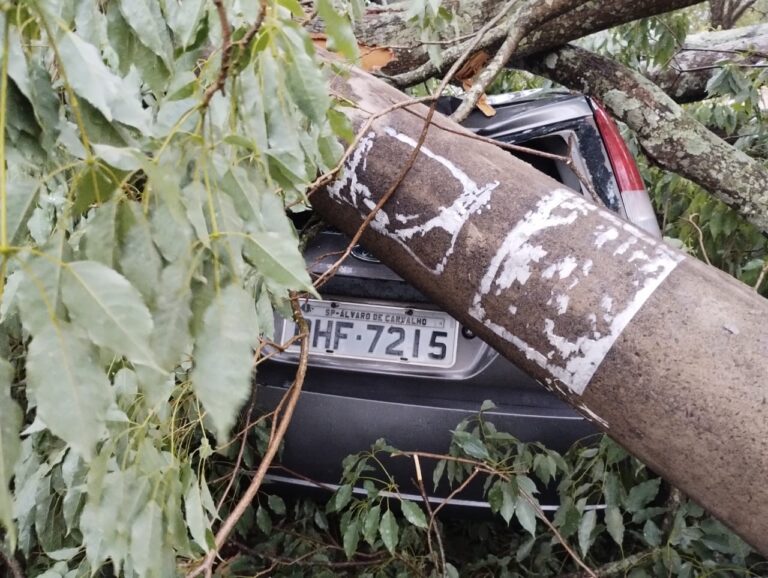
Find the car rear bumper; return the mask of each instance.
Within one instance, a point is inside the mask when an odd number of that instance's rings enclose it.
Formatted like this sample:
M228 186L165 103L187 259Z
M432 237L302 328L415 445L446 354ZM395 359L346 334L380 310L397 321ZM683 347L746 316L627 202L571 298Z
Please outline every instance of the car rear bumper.
M287 433L280 462L287 470L278 472L273 480L281 483L334 485L340 482L342 471L342 462L346 456L370 449L378 438L385 438L389 444L402 451L418 451L442 454L447 452L451 439L451 432L461 420L476 415L482 400L478 399L475 407L448 407L435 404L403 403L338 395L305 390L300 396L292 422ZM576 441L597 432L592 425L565 405L543 407L504 404L485 414L486 419L494 423L499 430L512 434L522 441L540 442L550 449L564 451ZM419 493L413 482L414 470L412 461L402 457L384 459L385 467L394 478L402 492ZM261 409L270 410L277 406L286 389L282 387L259 385L257 391L257 404ZM424 479L431 480L433 463L422 463ZM450 489L446 485L435 492L435 496L446 495ZM469 492L468 500L480 498L478 492ZM433 486L429 480L426 484L430 492Z

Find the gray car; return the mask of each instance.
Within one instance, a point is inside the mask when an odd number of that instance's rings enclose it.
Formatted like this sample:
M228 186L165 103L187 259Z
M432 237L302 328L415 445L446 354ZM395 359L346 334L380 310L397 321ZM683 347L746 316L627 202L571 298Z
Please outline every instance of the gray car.
M592 425L447 314L443 312L360 245L322 290L323 301L308 300L302 307L310 326L309 372L285 444L280 467L273 469L271 480L298 487L337 488L343 457L366 449L382 437L399 449L445 453L455 424L478 411L483 400L490 399L498 406L486 414L498 427L524 441L536 441L563 452L574 442L596 432ZM533 166L659 237L655 215L634 161L614 123L598 105L583 95L554 91L529 91L489 98L497 113L489 119L476 110L463 124L478 134L571 159L570 166L551 156L514 153ZM266 409L274 407L294 380L299 347L293 346L259 370L257 400ZM317 276L327 270L349 242L347 236L326 227L309 243L305 255L310 271ZM417 493L412 483L412 465L405 459L387 464L403 491ZM290 320L276 318L276 342L287 341L297 331ZM440 102L440 112L450 113L459 100L449 98ZM470 506L484 503L469 498L458 503ZM437 488L436 496L449 490Z

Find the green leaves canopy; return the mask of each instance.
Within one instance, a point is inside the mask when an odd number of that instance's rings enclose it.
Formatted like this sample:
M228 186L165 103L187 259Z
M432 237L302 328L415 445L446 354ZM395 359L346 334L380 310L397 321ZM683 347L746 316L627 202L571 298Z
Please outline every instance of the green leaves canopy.
M214 6L201 0L40 1L16 0L0 8L0 34L8 59L2 59L0 127L6 128L0 162L6 169L0 184L0 278L0 355L14 362L0 361L0 523L10 550L18 546L39 565L91 575L107 562L127 576L169 576L177 556L190 557L210 546L211 523L218 514L201 473L212 453L211 432L219 443L226 441L252 386L254 352L262 325L271 332L273 304L284 304L291 291L313 291L287 207L306 209L305 189L318 173L335 166L341 152L337 131L343 130L308 33L292 19L298 4L268 0L261 16L258 3L224 2L231 38L240 40L258 16L264 19L250 45L234 47L225 86L204 105L204 93L218 78L221 68L222 23ZM321 6L340 49L351 53L355 48L349 20L326 3Z

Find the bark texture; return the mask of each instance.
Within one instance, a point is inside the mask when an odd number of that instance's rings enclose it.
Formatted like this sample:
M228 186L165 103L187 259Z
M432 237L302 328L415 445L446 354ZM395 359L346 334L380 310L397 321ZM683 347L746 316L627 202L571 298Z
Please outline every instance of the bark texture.
M604 103L616 117L625 122L637 135L640 145L654 162L697 183L731 207L764 232L768 233L768 168L730 145L689 116L661 89L643 76L612 60L573 46L567 46L540 58L526 59L526 68L571 88L593 95Z
M529 54L554 48L586 35L643 17L647 17L696 4L699 0L619 0L608 2L601 0L589 0L576 9L549 22L523 40L519 46L518 55ZM426 51L419 41L418 32L406 26L404 20L408 5L407 1L389 6L369 9L361 23L355 28L358 41L368 46L384 46L393 47L396 58L381 70L384 75L393 76L412 71L421 65L428 64L420 77L411 74L396 82L400 87L417 83L446 70L462 52L460 45L445 49L443 65L439 69L429 65ZM503 0L454 0L451 4L458 16L459 28L462 34L470 33L478 29L508 4ZM501 26L481 47L493 51L504 39L508 26Z
M768 453L764 447L768 434L768 386L763 375L768 346L768 302L731 277L675 251L491 144L470 141L441 128L462 129L445 118L435 120L416 161L394 196L375 217L362 240L383 261L529 374L557 393L732 528L762 553L768 553ZM415 105L409 110L400 109L379 118L361 138L338 180L313 198L313 206L324 218L351 235L388 188L415 149L426 107ZM366 122L365 111L379 112L404 99L403 94L370 76L353 70L347 79L335 78L335 89L361 106L347 109L356 128Z
M710 0L710 22L713 28L729 29L734 27L739 19L756 3L756 0Z
M765 65L768 61L768 24L760 24L736 29L704 33L690 36L665 69L650 75L651 79L674 99L678 102L684 103L701 100L707 97L706 87L708 82L719 70L724 63L732 63L742 66Z

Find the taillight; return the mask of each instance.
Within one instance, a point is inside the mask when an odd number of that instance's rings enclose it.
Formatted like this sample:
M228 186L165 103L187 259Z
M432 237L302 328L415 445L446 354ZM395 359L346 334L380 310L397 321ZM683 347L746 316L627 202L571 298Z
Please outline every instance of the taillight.
M620 133L616 124L600 104L592 100L595 120L611 164L626 213L628 220L637 226L642 228L659 239L661 234L653 207L644 186L644 182L633 157Z

